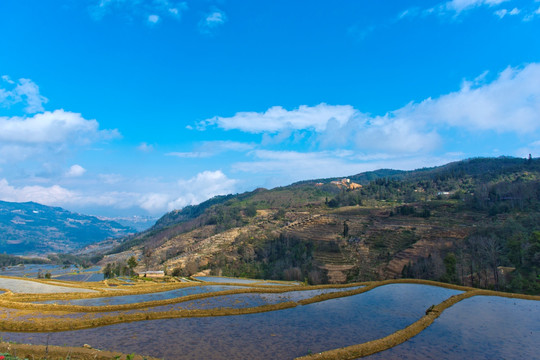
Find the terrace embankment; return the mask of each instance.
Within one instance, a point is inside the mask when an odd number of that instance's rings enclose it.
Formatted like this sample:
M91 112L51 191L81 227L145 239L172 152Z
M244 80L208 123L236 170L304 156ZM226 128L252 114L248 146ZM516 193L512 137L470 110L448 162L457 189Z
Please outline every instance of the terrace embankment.
M529 300L540 300L540 296L506 293L487 290L482 290L466 287L447 284L442 284L430 281L401 279L403 280L385 281L382 283L408 283L429 284L441 286L458 290L466 290L461 294L455 295L437 305L432 306L426 310L426 315L414 323L403 329L399 330L388 336L368 342L309 355L296 358L296 360L336 360L355 359L371 355L389 349L402 343L417 335L431 325L440 315L443 311L463 300L475 296L496 296ZM329 298L334 294L326 294L320 297Z
M61 360L65 359L76 360L108 360L112 359L125 360L129 359L136 360L159 360L153 357L134 354L124 354L119 352L105 351L84 347L67 347L47 345L42 345L20 344L8 342L0 342L0 352L7 353L26 359L38 359L53 360L57 359Z
M244 284L240 287L229 290L194 294L167 299L112 305L99 306L66 304L36 304L31 301L90 299L124 296L138 294L148 294L175 289L188 289L197 286L230 286L239 284L209 283L198 284L186 283L140 283L114 291L107 291L105 286L99 291L101 285L95 284L83 285L98 289L92 293L18 294L8 293L0 295L0 304L4 309L4 314L0 319L0 329L4 331L42 333L94 328L109 325L150 320L207 317L207 318L237 316L275 311L297 313L309 308L314 311L312 306L302 307L313 303L315 307L326 304L327 300L337 299L333 306L347 303L347 299L360 294L386 293L393 297L398 296L396 292L388 292L388 285L395 287L399 284L417 284L456 290L434 300L433 306L424 303L412 318L387 332L380 333L380 337L364 338L366 342L315 354L306 358L323 359L353 359L388 349L406 341L429 327L441 313L461 300L476 296L499 296L540 301L540 297L496 292L430 281L401 279L342 285L302 286L263 286L256 284ZM174 304L199 299L235 296L242 294L276 294L304 292L323 288L324 293L316 292L291 298L284 297L276 303L247 303L238 307L216 301L217 306L210 308L156 308L163 305ZM347 345L362 340L357 337L351 337L348 341L340 344ZM397 316L402 310L389 308ZM410 291L400 287L397 291ZM325 350L323 346L318 351ZM302 355L297 352L294 356Z

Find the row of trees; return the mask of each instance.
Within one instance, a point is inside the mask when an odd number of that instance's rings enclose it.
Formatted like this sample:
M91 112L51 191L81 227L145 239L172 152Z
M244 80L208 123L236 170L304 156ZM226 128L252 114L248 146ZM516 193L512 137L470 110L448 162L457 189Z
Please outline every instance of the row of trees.
M495 224L491 227L483 228L460 243L455 245L452 250L443 256L438 253L432 253L427 257L406 265L402 272L403 277L429 279L477 287L490 288L498 290L536 294L540 294L540 232L537 228L539 217L535 214L520 218L518 222L513 218L502 224Z
M103 270L104 277L107 279L113 278L119 276L135 276L136 274L134 270L138 263L136 259L132 256L126 262L122 262L108 263Z
M326 274L315 266L313 256L314 244L281 234L277 237L268 239L263 236L256 238L243 234L236 239L234 248L236 249L235 254L221 254L215 257L210 265L211 269L224 275L267 279L307 281L313 284L318 284L326 282Z

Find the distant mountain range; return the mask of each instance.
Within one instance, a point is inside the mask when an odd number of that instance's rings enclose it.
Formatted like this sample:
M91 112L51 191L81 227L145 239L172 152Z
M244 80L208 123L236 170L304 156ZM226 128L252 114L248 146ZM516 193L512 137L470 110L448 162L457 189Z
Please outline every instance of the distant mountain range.
M109 238L126 236L137 231L132 227L126 226L114 221L106 220L101 220L96 217L74 213L58 207L50 207L32 202L22 203L17 203L0 201L0 252L16 255L41 255L53 252L66 253Z
M124 226L132 228L140 232L146 230L155 224L155 222L159 219L158 217L144 216L139 216L135 215L135 216L111 217L107 217L97 216L98 220L111 221L116 222Z

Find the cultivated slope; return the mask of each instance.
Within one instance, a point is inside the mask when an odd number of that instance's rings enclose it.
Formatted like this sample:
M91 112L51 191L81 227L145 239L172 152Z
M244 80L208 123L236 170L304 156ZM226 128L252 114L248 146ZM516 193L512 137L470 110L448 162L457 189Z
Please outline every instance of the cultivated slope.
M139 268L162 269L188 275L203 269L217 274L303 280L307 279L311 282L342 282L354 280L370 280L401 277L406 269L409 276L456 281L487 284L494 281L492 269L502 265L516 269L526 275L535 274L536 248L532 246L540 212L540 160L506 158L472 159L434 168L406 172L386 170L350 176L351 182L361 183L364 187L336 185L335 179L306 181L270 190L261 189L248 193L218 197L201 204L166 214L152 229L127 239L107 255L103 262L122 261L134 254L140 261ZM531 253L516 255L517 244L507 244L511 236ZM485 249L490 238L497 239L496 254L489 255ZM477 245L472 246L469 238L480 238ZM508 231L508 237L499 236Z

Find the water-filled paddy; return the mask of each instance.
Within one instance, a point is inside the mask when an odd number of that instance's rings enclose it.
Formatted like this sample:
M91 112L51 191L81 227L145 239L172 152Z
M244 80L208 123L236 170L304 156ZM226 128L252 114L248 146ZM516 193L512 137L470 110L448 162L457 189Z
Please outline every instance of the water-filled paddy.
M11 266L5 267L0 270L0 275L8 276L25 277L37 277L38 273L41 271L44 276L48 271L52 275L66 274L72 272L77 271L77 268L73 266L63 266L47 264L28 264L24 265Z
M445 311L432 325L415 337L400 345L369 357L370 360L395 358L404 359L504 359L539 359L540 319L540 301L515 299L491 296L476 296L459 302Z
M237 289L241 287L236 286L214 285L209 285L207 286L193 286L166 291L144 294L107 297L86 299L64 300L55 300L40 302L38 303L43 303L50 304L54 303L59 304L66 304L86 306L94 306L117 305L128 304L160 300L179 298L184 296L221 291Z
M79 273L81 274L77 274L59 275L61 276L54 277L54 279L59 280L71 281L88 282L96 282L104 280L104 274L102 273Z
M300 291L292 291L281 293L251 293L217 296L171 304L149 308L144 311L152 311L150 312L189 309L187 310L200 309L235 308L247 308L293 301L297 302L304 299L308 299L318 295L356 289L363 287L358 285L357 287L341 288L331 288Z
M272 286L288 286L301 285L301 283L295 281L291 281L273 282L272 280L252 279L246 279L225 277L215 276L199 276L194 278L196 279L205 282L223 283L246 284L252 284Z
M4 340L45 344L49 336L49 344L79 346L86 343L98 348L128 352L133 352L171 359L194 358L217 359L229 358L240 359L288 359L307 354L364 342L385 336L407 326L421 317L428 307L461 292L432 286L413 284L392 284L379 287L364 293L278 311L246 315L200 318L183 318L126 323L85 330L50 333L0 333Z
M53 279L85 282L92 281L101 281L105 278L101 272L101 267L97 266L85 269L82 269L72 265L68 266L45 264L27 264L25 265L10 266L0 269L0 275L7 276L33 278L37 278L40 273L43 277L46 273L50 273Z
M205 282L225 283L246 284L252 284L260 281L262 280L249 279L231 278L225 277L202 276L194 278Z

